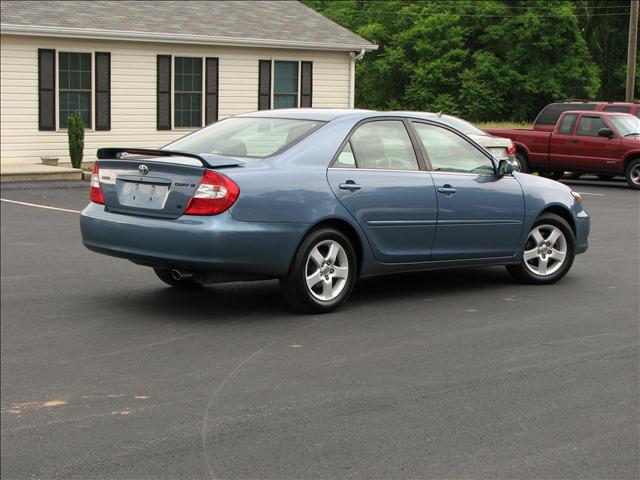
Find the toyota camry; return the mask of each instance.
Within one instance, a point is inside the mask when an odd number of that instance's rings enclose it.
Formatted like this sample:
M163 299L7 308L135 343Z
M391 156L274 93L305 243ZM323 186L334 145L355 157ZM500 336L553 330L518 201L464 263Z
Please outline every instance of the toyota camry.
M347 301L359 277L429 269L502 265L519 281L532 284L552 284L568 273L576 255L587 251L590 220L577 193L559 182L516 172L508 161L497 159L467 136L431 114L353 110L295 109L248 113L221 120L159 149L129 148L99 148L90 186L90 203L82 212L80 224L84 244L91 250L151 267L160 280L174 287L193 288L212 283L278 278L284 298L294 308L309 312L329 312Z

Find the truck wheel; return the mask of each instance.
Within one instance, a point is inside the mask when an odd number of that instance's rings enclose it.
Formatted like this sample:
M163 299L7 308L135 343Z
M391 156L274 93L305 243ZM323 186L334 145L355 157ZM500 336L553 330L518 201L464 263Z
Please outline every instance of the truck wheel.
M543 214L534 221L524 247L523 257L519 264L506 266L507 270L517 279L521 282L531 284L549 284L554 283L563 277L571 268L575 255L575 237L572 229L562 217L552 214Z
M513 162L513 166L515 171L518 171L522 173L529 173L529 169L527 160L526 155L518 151L515 156L515 162Z
M340 232L331 228L320 228L310 233L302 242L297 250L288 273L280 279L280 286L284 297L288 304L295 309L311 313L325 313L336 309L348 299L355 284L358 270L357 259L354 248L348 238Z
M625 176L625 178L629 186L633 189L640 190L640 158L635 158L628 164Z

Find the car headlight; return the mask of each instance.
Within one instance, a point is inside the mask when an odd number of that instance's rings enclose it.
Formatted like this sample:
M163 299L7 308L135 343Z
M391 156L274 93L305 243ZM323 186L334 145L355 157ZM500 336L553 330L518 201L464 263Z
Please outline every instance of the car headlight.
M577 192L573 191L571 191L571 195L574 197L577 202L582 202L583 198L581 194Z

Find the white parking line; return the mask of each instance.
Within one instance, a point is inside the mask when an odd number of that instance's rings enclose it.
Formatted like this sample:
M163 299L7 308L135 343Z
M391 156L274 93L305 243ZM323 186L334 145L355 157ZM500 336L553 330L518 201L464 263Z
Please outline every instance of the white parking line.
M579 194L584 195L601 196L605 196L605 194L596 193L584 192L578 192Z
M34 204L30 203L11 200L3 198L0 198L1 201L4 202L27 206L39 208L60 211L78 214L82 211L61 208L43 205Z

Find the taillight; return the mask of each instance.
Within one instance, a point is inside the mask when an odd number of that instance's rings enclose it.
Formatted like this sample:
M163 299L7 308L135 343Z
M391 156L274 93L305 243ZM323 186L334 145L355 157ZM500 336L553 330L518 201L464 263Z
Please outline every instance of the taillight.
M95 203L104 204L104 199L100 188L99 177L99 169L97 161L94 165L90 183L90 200Z
M197 189L191 199L184 213L190 215L215 215L223 212L232 206L239 196L239 187L231 180L227 177L214 171L206 170Z
M507 147L507 154L512 155L516 153L516 149L515 145L512 144Z

